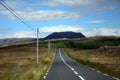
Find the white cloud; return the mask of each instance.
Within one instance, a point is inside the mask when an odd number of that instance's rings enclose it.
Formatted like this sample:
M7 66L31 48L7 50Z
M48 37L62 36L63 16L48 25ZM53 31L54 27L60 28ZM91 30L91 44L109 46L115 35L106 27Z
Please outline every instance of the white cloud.
M23 32L18 32L10 33L12 32L6 33L4 34L0 33L0 39L9 38L35 38L36 37L36 33L35 32L25 31L21 31Z
M103 6L99 8L97 8L93 11L99 12L109 10L113 10L117 8L114 6Z
M41 3L44 5L51 6L57 6L66 5L70 6L81 5L86 5L90 3L90 0L85 1L81 0L73 0L75 1L71 0L50 0L46 2Z
M106 0L47 0L49 1L45 1L41 2L41 5L49 6L53 7L60 6L66 6L70 8L71 8L75 9L73 10L78 9L76 10L81 9L85 11L87 10L92 11L96 11L107 10L111 10L115 9L115 7L110 5L111 3L113 5L115 3L120 2L120 1L116 0L109 0L109 2ZM106 5L109 4L109 6ZM101 4L103 6L100 6ZM97 6L98 4L99 6Z
M79 26L75 26L63 25L59 25L55 26L47 26L39 28L40 33L41 35L39 36L43 38L54 32L63 32L67 31L80 32L84 29L83 28Z
M57 20L68 19L75 20L82 16L81 14L74 12L67 11L61 10L37 10L34 8L32 7L34 6L36 7L40 7L41 5L41 1L35 2L33 0L33 6L32 4L31 2L16 0L17 1L13 0L6 0L5 2L12 8L14 9L16 13L17 13L26 20L36 21L40 21L53 20ZM12 20L16 18L8 11L0 5L0 15L4 16L4 18ZM36 4L38 5L35 5ZM25 8L22 8L23 7Z
M11 6L12 6L12 8L16 9L17 8L24 4L24 2L19 0L4 0L4 2Z
M113 6L114 3L116 3L120 2L119 0L109 0L109 2L106 0L49 0L35 1L31 1L17 0L6 0L4 1L14 9L19 9L26 10L26 8L35 9L37 7L43 6L45 7L47 6L52 7L65 6L69 8L70 9L79 10L77 9L84 10L81 12L88 11L96 11L109 10L113 10L117 7ZM23 6L24 8L24 9L22 8ZM35 6L34 8L32 7Z
M17 38L15 37L20 38L26 38L27 36L27 38L31 37L35 37L37 35L35 33L31 32L27 31L29 32L26 31L24 32L20 32L14 33L11 37Z
M50 34L50 33L57 32L71 31L78 32L83 30L81 27L77 26L61 25L57 25L59 26L47 26L39 28L40 35L38 36L41 38L43 38ZM0 33L0 39L7 38L35 38L36 36L36 32L25 31L19 32L15 32L13 33L9 32L5 34L3 34L3 31ZM4 29L0 29L2 30Z
M84 29L79 26L75 26L63 25L59 25L57 26L47 26L39 28L40 32L61 32L68 31L72 31L76 32L81 31Z
M40 21L53 20L65 19L69 19L74 20L80 17L81 17L81 15L77 13L64 11L56 10L41 10L33 11L35 10L31 10L29 11L16 11L16 13L17 13L21 16L26 20L36 21ZM1 14L6 15L7 18L10 19L15 19L15 17L7 11L1 11Z
M99 36L120 36L120 28L100 28L91 30L87 30L82 27L78 26L74 26L64 25L59 25L57 26L48 26L39 28L40 31L42 35L45 33L44 37L53 32L61 32L68 31L79 32L83 33L86 37Z
M102 23L106 21L104 20L91 20L93 21L88 21L88 23Z
M0 1L2 3L6 5L6 4L10 7L15 10L26 4L28 4L24 2L19 0L4 0L5 3L2 2L4 1ZM6 10L0 3L0 12L4 10Z
M43 5L54 6L59 6L63 5L72 6L82 6L80 5L85 6L87 5L87 6L92 4L95 3L99 3L103 1L104 0L49 0L47 1L46 1L42 3Z
M31 1L17 0L5 0L6 3L13 6L13 7L16 6L14 7L22 6L27 4L28 6L32 5L30 6L39 6L43 5L48 6L55 6L53 7L58 6L63 6L63 5L71 7L80 6L87 6L101 4L106 3L110 4L111 2L111 4L120 2L119 0L108 0L110 1L104 0L45 0L33 1L35 0Z
M40 34L40 36L38 37L42 38L46 37L48 35L54 32L63 32L67 31L80 32L82 33L87 37L102 36L120 36L120 28L100 28L91 30L87 30L82 27L78 26L74 26L64 25L58 25L56 26L47 26L39 28ZM36 38L36 32L24 31L20 32L10 33L2 34L4 33L0 33L0 39L7 38Z
M96 29L83 31L83 34L87 36L87 37L96 36L120 36L120 28L98 28L100 29Z
M38 21L53 20L70 19L75 20L79 18L85 14L89 14L89 13L94 11L97 12L101 12L108 10L114 10L116 7L112 5L113 6L109 5L110 6L103 5L103 3L108 3L108 1L104 0L54 0L33 1L32 2L30 1L14 0L5 0L6 3L14 9L15 9L16 12L26 20ZM51 9L53 8L49 8L52 10L36 10L36 7L40 7L43 6L41 7L45 6L43 7L50 6L48 7L53 6L55 7L60 6L67 6L69 10L70 9L72 9L68 11L68 10L65 11L61 9L57 10L57 8L53 10ZM15 20L14 16L7 11L6 12L4 8L3 10L0 4L0 15L3 14L5 18L13 20L14 18ZM118 0L109 0L109 3L113 3L118 2ZM75 12L75 11L73 12L72 10L76 10L79 11L80 9L80 13ZM100 6L101 5L103 6Z

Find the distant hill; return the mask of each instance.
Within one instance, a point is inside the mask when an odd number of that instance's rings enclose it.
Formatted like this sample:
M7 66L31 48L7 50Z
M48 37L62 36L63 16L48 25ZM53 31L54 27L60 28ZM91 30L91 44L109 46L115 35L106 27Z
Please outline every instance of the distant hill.
M24 42L33 41L35 39L33 38L9 38L5 39L0 39L0 46L8 45L9 44L19 42Z
M55 39L67 38L68 39L81 38L85 38L85 36L81 33L69 32L55 32L51 34L44 38L44 40Z
M61 39L65 38L69 39L80 38L85 38L85 37L82 33L68 32L55 32L51 34L44 38L40 38L39 40L41 41L53 39ZM8 38L6 39L0 39L0 46L6 46L10 44L17 43L22 43L20 42L24 43L28 42L32 42L36 41L36 38Z

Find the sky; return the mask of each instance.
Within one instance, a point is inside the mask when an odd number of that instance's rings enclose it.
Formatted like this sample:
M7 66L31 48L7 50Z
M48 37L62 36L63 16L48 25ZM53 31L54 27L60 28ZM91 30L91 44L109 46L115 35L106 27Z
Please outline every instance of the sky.
M86 37L103 36L120 36L120 0L5 0L3 1L9 5L17 14L24 19L25 23L32 25L29 27L24 24L15 17L5 8L0 4L0 39L9 38L35 38L36 36L36 30L38 27L40 34L39 38L43 38L50 34L54 32L63 32L68 31L79 32L83 33Z

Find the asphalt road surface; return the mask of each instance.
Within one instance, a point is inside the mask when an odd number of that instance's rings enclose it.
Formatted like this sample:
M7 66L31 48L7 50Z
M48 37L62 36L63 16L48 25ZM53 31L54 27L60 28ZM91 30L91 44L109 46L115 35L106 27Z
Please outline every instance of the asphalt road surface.
M87 67L83 65L78 63L70 58L65 54L64 50L60 49L57 49L56 52L54 60L50 68L48 69L50 70L47 70L42 79L43 80L116 80L114 79L110 76L106 75L102 73Z

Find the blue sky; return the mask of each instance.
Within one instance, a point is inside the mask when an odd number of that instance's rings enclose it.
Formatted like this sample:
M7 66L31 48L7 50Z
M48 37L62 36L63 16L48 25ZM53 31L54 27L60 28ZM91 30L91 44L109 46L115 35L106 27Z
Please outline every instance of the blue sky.
M79 32L83 33L86 37L99 36L120 36L120 0L4 0L7 4L15 10L26 22L31 24L33 29L39 28L40 32L40 37L44 37L48 35L53 32L61 32L68 31ZM7 10L1 5L0 6L0 39L7 38L15 38L32 37L36 37L36 31L29 28L25 25L22 23L16 18Z

